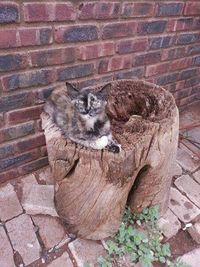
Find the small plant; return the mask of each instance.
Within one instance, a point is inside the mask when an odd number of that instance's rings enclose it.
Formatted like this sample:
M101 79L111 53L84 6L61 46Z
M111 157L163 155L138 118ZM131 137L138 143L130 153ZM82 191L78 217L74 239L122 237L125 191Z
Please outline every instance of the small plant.
M131 262L140 262L143 267L150 267L154 261L165 263L171 267L189 267L185 265L179 260L173 263L169 260L171 255L169 244L162 244L160 240L161 240L161 231L157 228L157 223L159 216L159 206L153 206L155 207L145 208L140 214L132 215L130 208L127 207L124 214L123 220L117 233L113 239L106 242L106 248L108 255L104 258L99 256L98 261L100 267L105 267L120 266L115 264L121 260L119 259L125 259ZM140 229L135 228L134 225L139 225Z

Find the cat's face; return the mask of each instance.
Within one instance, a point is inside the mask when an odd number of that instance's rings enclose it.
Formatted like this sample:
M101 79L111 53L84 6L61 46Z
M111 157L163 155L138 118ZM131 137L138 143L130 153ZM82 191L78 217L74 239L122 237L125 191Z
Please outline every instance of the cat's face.
M110 84L103 86L99 91L95 92L90 90L80 91L75 90L77 89L72 88L68 88L69 94L76 109L80 114L80 115L90 117L95 117L105 111L105 105L106 107L108 93L111 86Z

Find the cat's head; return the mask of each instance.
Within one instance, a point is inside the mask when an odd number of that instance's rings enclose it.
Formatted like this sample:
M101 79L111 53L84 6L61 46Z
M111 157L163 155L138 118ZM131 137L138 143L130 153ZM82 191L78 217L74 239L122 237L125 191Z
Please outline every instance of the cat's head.
M68 90L68 94L77 111L82 115L89 115L90 117L94 117L99 115L100 114L105 111L105 107L107 102L108 94L111 87L111 84L107 84L97 91L89 90L90 89L84 90L78 90L68 83L66 83L67 88Z

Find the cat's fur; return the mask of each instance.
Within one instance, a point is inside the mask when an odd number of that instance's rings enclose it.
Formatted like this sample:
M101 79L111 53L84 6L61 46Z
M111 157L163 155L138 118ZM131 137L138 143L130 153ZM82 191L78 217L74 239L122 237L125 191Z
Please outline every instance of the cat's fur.
M105 85L98 91L93 91L90 89L81 90L79 91L70 84L66 82L66 86L62 86L53 90L53 91L47 100L44 109L50 116L54 122L62 131L65 136L73 141L86 147L90 147L94 149L102 149L106 147L109 150L117 154L120 150L120 146L113 141L110 126L110 122L107 115L105 111L107 101L108 92L111 86L110 84Z

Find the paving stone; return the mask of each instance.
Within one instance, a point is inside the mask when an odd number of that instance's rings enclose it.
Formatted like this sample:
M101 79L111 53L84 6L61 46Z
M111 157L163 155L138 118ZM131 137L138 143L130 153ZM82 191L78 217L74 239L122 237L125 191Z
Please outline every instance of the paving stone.
M15 267L13 256L13 251L8 238L4 229L1 225L0 228L0 266L3 267Z
M170 238L175 235L177 234L181 227L181 224L177 217L176 217L170 209L168 209L164 216L159 219L158 224L159 227L162 231L165 237Z
M58 258L48 265L48 267L73 267L73 264L67 252L64 252L61 257Z
M169 207L172 211L182 222L187 223L194 220L198 219L200 215L200 209L199 209L187 198L180 193L177 189L173 188L171 188L170 193L170 198Z
M200 222L198 222L194 223L190 228L189 226L188 231L191 236L194 240L196 242L199 244L200 244Z
M176 162L172 165L172 171L171 169L172 176L178 176L182 175L182 169L180 165Z
M56 245L65 237L66 233L64 228L60 222L58 218L45 215L34 215L36 216L32 216L35 226L36 224L39 228L39 233L42 240L44 244L46 249L49 249L55 246Z
M95 241L90 240L76 239L76 240L70 243L69 244L68 246L71 252L77 263L78 267L83 267L83 266L85 262L89 263L91 267L92 267L96 266L97 262L97 258L100 256L104 256L105 255L105 251L102 245L99 243Z
M1 188L0 189L0 220L5 221L10 219L22 213L23 211L19 201L12 185L11 184L7 184L7 185Z
M38 184L36 179L35 175L31 174L32 175L29 175L25 177L20 180L20 188L22 188L22 194L23 198L27 198L27 197L29 194L31 190L33 184Z
M50 167L47 167L46 169L39 173L39 179L41 182L45 182L45 184L50 185L54 185L54 181Z
M40 245L38 241L37 237L34 231L34 226L31 220L30 216L26 215L27 214L23 214L6 223L6 227L13 247L19 253L23 259L23 260L26 266L27 265L40 258Z
M200 184L200 170L194 173L193 174L194 177L196 181Z
M28 194L23 195L22 201L22 205L23 207L26 211L26 213L31 215L44 214L54 216L58 216L56 210L55 211L54 198L54 186L52 185L39 185L33 184Z
M200 248L197 248L186 254L181 257L182 262L186 263L184 264L189 264L189 266L194 267L199 267L200 265Z
M196 170L200 165L200 161L193 158L192 155L192 154L187 153L185 150L178 148L177 153L177 161L184 169L192 172Z
M175 184L181 192L182 192L196 205L200 208L200 185L196 182L188 175L184 175L175 180Z

